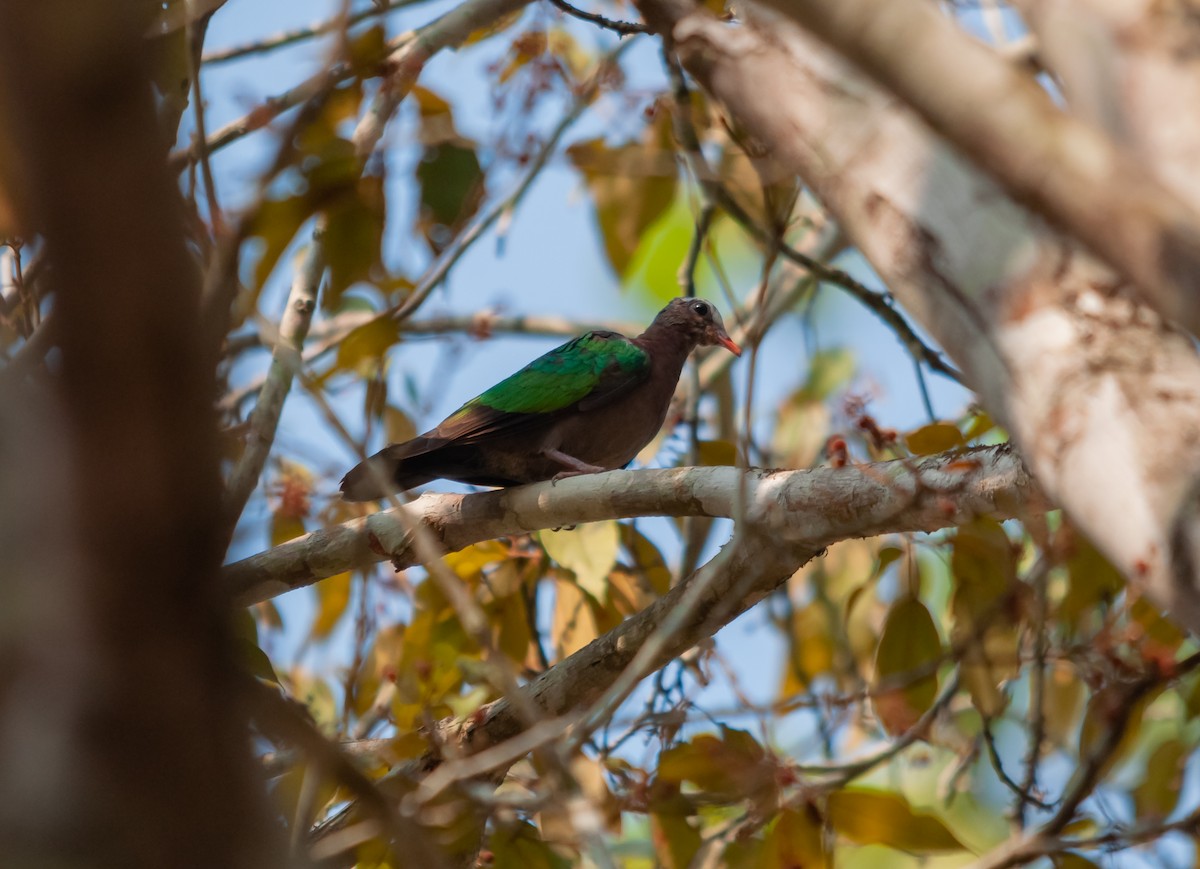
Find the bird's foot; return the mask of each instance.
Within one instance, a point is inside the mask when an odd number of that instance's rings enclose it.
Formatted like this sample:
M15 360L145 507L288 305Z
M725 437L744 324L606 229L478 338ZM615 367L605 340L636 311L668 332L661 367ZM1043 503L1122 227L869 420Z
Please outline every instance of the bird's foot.
M557 449L545 449L542 454L563 466L565 470L559 472L551 478L551 484L555 485L559 480L575 476L604 472L606 468L587 463Z

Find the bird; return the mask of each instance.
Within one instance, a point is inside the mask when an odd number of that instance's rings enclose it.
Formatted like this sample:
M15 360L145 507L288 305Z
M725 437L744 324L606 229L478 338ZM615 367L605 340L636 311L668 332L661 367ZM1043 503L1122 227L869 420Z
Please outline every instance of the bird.
M668 303L641 335L631 339L609 330L592 330L550 351L465 404L432 429L408 441L387 446L349 471L340 483L344 501L372 501L440 479L487 487L506 487L624 468L661 429L686 358L698 346L721 346L740 357L742 349L729 337L717 308L708 300L683 296Z

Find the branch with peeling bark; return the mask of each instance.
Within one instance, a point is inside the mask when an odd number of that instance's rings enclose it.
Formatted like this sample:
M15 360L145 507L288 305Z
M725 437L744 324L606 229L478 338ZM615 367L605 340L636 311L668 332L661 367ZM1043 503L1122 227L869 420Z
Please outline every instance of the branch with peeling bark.
M401 509L430 530L445 551L455 551L480 541L584 522L652 515L734 517L739 490L745 490L745 522L781 540L803 541L820 548L842 539L888 533L931 531L963 523L983 513L1010 518L1041 503L1031 478L1010 446L996 446L926 458L811 470L742 470L726 467L611 472L476 494L426 494ZM330 576L391 558L398 569L417 563L405 523L388 510L309 534L225 567L225 578L237 605L251 605Z

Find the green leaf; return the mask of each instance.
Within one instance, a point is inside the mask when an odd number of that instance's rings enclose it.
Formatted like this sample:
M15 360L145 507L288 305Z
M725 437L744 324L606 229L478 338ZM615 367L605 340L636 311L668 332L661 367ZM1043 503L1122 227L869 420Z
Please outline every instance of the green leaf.
M927 670L926 675L911 680L904 686L878 690L873 699L875 711L885 729L894 736L908 731L934 703L938 689L936 665L942 654L941 639L935 623L927 608L916 597L904 597L890 608L878 646L875 661L875 686L895 684L897 679L903 680L914 671Z
M962 434L956 426L948 423L934 423L918 429L905 435L905 444L912 453L919 455L931 455L954 449L965 448L966 442Z
M935 852L965 850L962 844L941 821L931 815L914 812L906 799L896 794L878 791L857 789L843 789L829 794L827 812L829 822L836 831L856 843L864 845L879 844L914 853L922 854Z
M573 530L539 532L539 538L548 555L558 564L574 573L579 586L599 602L605 602L607 594L608 575L616 563L619 544L619 527L615 520L582 524Z
M658 860L658 865L665 869L689 869L702 844L701 834L688 820L683 811L671 811L656 807L650 814L652 840Z
M455 127L452 108L446 100L426 88L416 87L412 92L420 111L422 155L414 173L420 190L420 205L417 218L417 227L436 254L445 248L462 229L478 209L486 193L484 174L477 155L475 143L459 134Z
M449 141L426 147L416 170L416 177L421 193L421 205L418 226L435 254L445 248L462 229L478 209L485 194L484 175L473 143L465 139Z
M1146 709L1162 689L1144 694L1129 708L1124 687L1110 682L1093 693L1088 702L1079 731L1078 744L1078 755L1081 763L1086 763L1107 744L1113 729L1124 719L1125 724L1115 748L1103 760L1100 767L1102 776L1129 756L1141 735L1142 720Z

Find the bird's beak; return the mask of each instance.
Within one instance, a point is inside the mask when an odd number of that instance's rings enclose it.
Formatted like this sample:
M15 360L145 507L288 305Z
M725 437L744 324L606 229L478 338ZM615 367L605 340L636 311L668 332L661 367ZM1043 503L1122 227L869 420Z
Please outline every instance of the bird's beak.
M715 337L717 343L724 347L738 357L742 354L742 350L740 346L733 341L723 329L716 331Z

